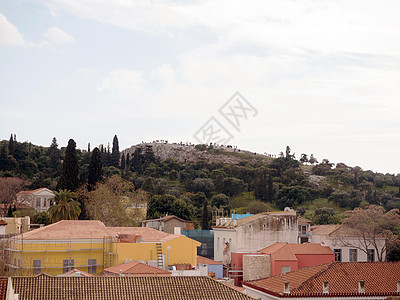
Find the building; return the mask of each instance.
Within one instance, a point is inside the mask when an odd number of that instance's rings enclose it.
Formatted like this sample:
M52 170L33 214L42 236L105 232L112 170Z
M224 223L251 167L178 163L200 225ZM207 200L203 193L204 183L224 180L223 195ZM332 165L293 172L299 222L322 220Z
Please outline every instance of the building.
M161 269L147 264L136 261L128 262L110 267L104 269L103 275L108 276L171 276L172 273L166 270Z
M384 261L386 257L385 244L385 238L381 237L376 237L374 243L356 235L351 228L340 224L334 225L321 225L317 226L311 231L312 235L311 239L312 243L323 243L331 248L335 255L335 261L344 262L357 262L378 261L378 254L382 256L382 260ZM367 252L363 251L364 248Z
M6 251L5 264L11 275L36 275L43 273L58 275L65 273L73 269L77 269L92 274L101 274L105 268L122 263L128 260L137 261L143 261L161 268L165 268L169 265L188 263L193 266L197 266L197 248L201 244L182 235L174 235L148 228L140 227L106 227L102 222L95 220L64 220L59 222L18 235L8 239L8 243L5 247Z
M50 190L46 188L39 188L39 189L28 191L22 191L16 194L17 198L16 203L17 207L23 204L39 212L46 211L51 206L53 202L55 197L54 193Z
M307 267L333 262L334 260L334 252L327 246L323 246L320 244L312 244L308 243L298 244L283 243L279 242L258 251L270 256L271 269L270 275L272 276L286 273Z
M185 230L194 230L194 222L190 221L186 221L176 216L172 215L168 215L158 219L146 220L142 222L142 227L147 227L151 228L168 233L173 234L180 234Z
M400 262L335 262L308 268L301 269L281 275L278 275L259 280L242 283L245 288L244 293L263 300L268 300L284 298L297 299L333 299L337 300L358 299L369 299L374 300L381 299L385 299L389 296L400 296Z
M76 277L54 277L42 274L42 275L31 277L13 277L12 281L15 291L19 296L19 300L61 300L70 299L89 300L93 299L100 300L149 300L158 299L191 300L195 299L200 300L253 300L255 299L208 277L174 277L170 276L142 277L126 276L128 277L112 276Z
M260 249L278 242L282 242L297 243L298 239L298 224L296 212L288 211L283 212L270 212L257 214L240 219L222 218L216 220L216 224L213 228L214 232L214 260L222 262L227 265L231 262L231 252L240 253L251 253L256 252Z
M197 256L197 265L203 265L207 266L209 276L216 279L223 278L223 264L220 262L215 261L205 257L199 256Z
M4 217L0 220L4 223L2 224L6 223L3 228L4 232L3 234L8 235L19 234L25 232L26 232L31 228L30 219L29 215L24 217Z
M298 218L298 232L299 230L298 237L298 243L305 243L310 242L311 236L311 227L312 221L300 216Z

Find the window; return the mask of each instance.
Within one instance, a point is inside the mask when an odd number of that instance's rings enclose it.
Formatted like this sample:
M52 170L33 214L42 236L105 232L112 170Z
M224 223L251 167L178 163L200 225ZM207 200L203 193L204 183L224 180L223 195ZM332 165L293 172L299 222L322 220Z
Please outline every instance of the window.
M375 260L375 249L368 249L367 252L367 261L370 262L374 262Z
M41 199L36 199L36 206L39 207L41 206Z
M63 273L65 273L73 269L74 267L74 260L72 259L64 259L63 262Z
M299 225L299 233L302 235L306 235L307 233L307 225Z
M46 207L47 205L47 201L45 197L43 206Z
M359 282L359 293L364 293L365 291L365 282L361 280Z
M342 250L340 249L334 249L335 261L340 262L342 261Z
M290 266L282 266L281 269L281 274L284 274L290 272Z
M301 245L303 243L308 243L309 241L308 237L301 237L300 240Z
M329 283L328 281L324 281L323 284L323 291L324 295L325 293L329 293Z
M289 294L290 293L289 282L285 282L284 285L284 292L285 294Z
M221 238L217 237L217 251L219 251L220 247L220 239Z
M97 270L97 263L96 259L88 259L88 273L92 274L96 274Z
M33 260L33 275L37 275L41 274L41 260Z
M352 262L357 262L357 249L350 249L349 252L349 261Z

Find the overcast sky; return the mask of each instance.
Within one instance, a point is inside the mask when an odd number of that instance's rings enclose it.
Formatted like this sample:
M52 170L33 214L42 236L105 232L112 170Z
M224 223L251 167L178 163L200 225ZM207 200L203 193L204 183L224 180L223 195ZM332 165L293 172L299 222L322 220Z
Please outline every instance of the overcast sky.
M65 147L69 138L74 138L79 148L86 149L88 141L93 146L108 144L117 133L121 150L139 142L159 139L197 143L194 135L212 116L233 136L229 143L256 152L277 154L289 145L298 158L301 153L313 154L319 160L326 158L335 163L340 162L384 173L400 173L400 0L342 0L284 0L238 1L204 0L194 1L60 0L48 1L0 0L0 139L9 139L10 133L16 133L18 141L30 141L35 144L49 146L53 137L57 138L60 145ZM218 111L237 90L254 109L235 128Z

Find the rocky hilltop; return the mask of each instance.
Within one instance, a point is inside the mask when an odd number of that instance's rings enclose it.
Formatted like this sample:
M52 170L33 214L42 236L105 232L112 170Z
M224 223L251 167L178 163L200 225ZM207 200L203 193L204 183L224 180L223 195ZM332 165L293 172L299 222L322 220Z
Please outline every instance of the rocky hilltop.
M165 141L156 141L154 142L143 142L137 145L131 146L130 148L123 150L125 156L129 153L131 157L137 147L141 148L143 152L147 147L151 147L155 156L163 161L169 158L173 158L182 163L191 162L204 161L210 164L213 163L239 164L244 161L251 163L262 161L269 162L273 159L274 155L261 154L239 149L236 147L228 145L218 145L211 147L212 149L202 151L197 149L194 144L176 143L169 143Z

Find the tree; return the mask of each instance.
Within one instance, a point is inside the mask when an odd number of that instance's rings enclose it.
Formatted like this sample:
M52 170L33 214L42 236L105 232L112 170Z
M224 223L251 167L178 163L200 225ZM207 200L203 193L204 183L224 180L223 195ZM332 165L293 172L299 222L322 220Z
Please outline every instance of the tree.
M15 141L12 133L9 140L8 148L9 152L9 153L12 157L14 155L15 147Z
M254 196L258 199L260 199L264 201L268 201L269 196L268 189L267 179L266 177L267 175L265 170L260 170L262 171L258 172L257 176L254 183Z
M130 162L131 164L130 159L130 155L128 151L126 158L125 169L126 171L130 171Z
M54 198L56 204L51 206L48 210L49 216L52 222L56 222L62 220L77 220L79 215L81 211L79 202L75 200L76 194L68 190L60 190L59 192L55 192L55 200Z
M267 212L271 209L270 208L267 203L261 201L256 200L249 202L249 203L247 207L247 211L253 214L255 214L263 212Z
M342 223L350 229L358 238L353 242L347 240L342 242L343 246L356 248L368 255L368 249L374 249L377 256L377 261L383 261L385 258L385 253L388 253L399 245L400 241L397 234L400 226L400 219L399 210L392 210L386 213L383 207L375 205L370 205L365 209L357 208L347 213L347 217ZM385 238L385 245L381 248L379 245L379 238Z
M182 199L177 198L172 195L165 194L163 195L153 195L150 199L149 204L148 202L147 217L149 219L158 218L167 215L167 214L172 215L176 215L176 216L186 220L190 220L193 218L195 209L192 205L186 202Z
M210 229L209 226L209 219L208 206L208 202L206 198L204 202L203 202L202 219L202 226L201 224L202 230L206 230Z
M331 224L335 224L339 223L339 219L335 214L335 212L333 208L322 207L324 208L317 208L314 213L314 215L312 219L315 224L322 225Z
M48 213L46 212L40 212L38 213L37 213L33 216L32 221L35 224L40 224L47 225L51 224L51 221Z
M63 164L62 172L60 180L57 188L63 190L69 190L73 192L77 190L79 183L79 169L77 156L76 151L76 144L74 140L70 139L67 146L65 153L65 158Z
M58 149L58 145L57 140L54 136L52 142L47 152L48 157L49 155L50 160L51 176L49 177L53 178L60 175L61 167L61 158L62 158L60 149Z
M304 153L302 153L301 156L300 161L304 163L305 163L309 162L308 155Z
M98 148L94 148L92 152L91 161L89 166L88 181L88 190L92 190L98 181L99 182L102 178L102 169L103 165L101 159L101 154Z
M120 166L121 170L123 170L124 172L126 165L125 156L124 152L121 157L121 161Z
M7 213L7 209L9 208L16 203L16 194L21 191L22 191L28 186L28 182L19 178L11 177L3 177L5 178L0 178L0 202L4 205L4 209L2 215L4 215Z
M211 199L211 206L213 206L219 208L222 206L223 207L225 207L229 205L229 197L228 197L224 194L221 193L221 194L214 195Z
M84 198L88 216L89 218L102 221L107 226L138 226L140 221L144 220L145 216L145 211L143 208L148 201L148 194L141 190L135 191L135 186L129 181L124 180L119 176L115 175L102 182L98 182L92 192L82 187L79 191L80 196Z
M309 159L308 162L313 165L313 164L318 163L317 159L315 158L313 154L311 154Z
M117 135L115 135L113 139L113 143L111 157L111 166L113 166L119 168L120 164L120 156L119 147L119 143Z

